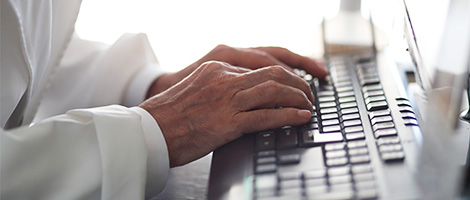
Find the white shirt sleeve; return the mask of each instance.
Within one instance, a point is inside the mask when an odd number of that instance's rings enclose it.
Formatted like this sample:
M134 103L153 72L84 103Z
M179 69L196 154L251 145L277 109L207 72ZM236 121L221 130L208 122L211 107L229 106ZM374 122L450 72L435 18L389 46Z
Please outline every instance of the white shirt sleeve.
M147 93L150 87L156 79L164 73L165 73L158 64L153 63L148 65L135 75L130 83L126 93L124 97L123 105L128 106L134 106L138 105L144 101Z
M65 53L50 82L50 85L45 92L33 122L53 116L62 114L71 109L82 108L86 108L116 104L123 105L128 107L137 106L144 100L148 90L154 80L165 72L161 69L145 34L132 34L128 33L123 35L115 43L111 45L90 41L80 39L75 35L72 39Z
M89 109L79 109L70 111L65 114L47 119L30 127L22 127L6 131L2 129L0 137L1 146L0 153L1 157L0 170L1 181L0 194L0 199L143 199L146 195L144 191L147 185L147 195L158 194L164 187L167 180L169 165L167 149L163 136L153 118L144 110L140 108L128 108L116 105Z

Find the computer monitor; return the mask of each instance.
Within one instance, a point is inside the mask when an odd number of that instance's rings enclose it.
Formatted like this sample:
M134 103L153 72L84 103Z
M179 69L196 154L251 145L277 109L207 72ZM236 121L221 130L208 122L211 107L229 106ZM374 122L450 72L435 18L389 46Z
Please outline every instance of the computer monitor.
M426 198L439 199L448 199L457 197L461 184L461 177L462 159L458 155L457 151L462 151L455 141L458 137L454 134L459 121L458 116L462 109L461 102L468 76L470 52L470 2L466 0L436 0L432 1L420 0L404 0L405 12L405 32L411 57L415 65L417 80L425 94L427 102L424 110L421 110L424 121L422 128L423 138L419 162L416 173L417 179L421 185Z
M465 0L434 0L430 1L422 0L404 0L406 13L405 26L405 32L408 43L410 53L416 68L416 75L418 82L429 99L429 104L437 103L436 108L445 121L450 122L449 126L454 127L456 123L460 109L462 93L467 78L470 53L470 13L469 2Z

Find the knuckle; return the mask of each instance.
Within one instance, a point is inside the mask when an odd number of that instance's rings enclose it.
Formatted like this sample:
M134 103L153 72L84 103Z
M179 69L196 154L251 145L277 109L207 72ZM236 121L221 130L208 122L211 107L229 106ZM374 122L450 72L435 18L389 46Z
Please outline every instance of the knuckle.
M215 71L219 69L223 69L224 67L223 63L222 63L218 61L207 61L202 64L201 63L201 68L206 71Z
M218 45L213 49L220 50L231 48L231 47L224 44L220 44Z
M291 51L286 48L282 47L274 47L276 48L280 51L285 52L289 52Z
M276 77L282 76L281 77L286 75L286 71L283 67L279 65L274 65L276 66L270 66L268 69L271 74L272 75Z
M264 51L252 49L254 50L251 51L261 56L266 57L270 57L272 56L268 53Z
M234 49L234 48L223 44L219 44L221 45L218 45L214 48L213 53L221 55L227 54L233 51Z
M261 86L261 90L259 92L263 94L268 94L273 93L278 90L279 90L279 83L277 83L277 82L273 80L269 80L267 81Z

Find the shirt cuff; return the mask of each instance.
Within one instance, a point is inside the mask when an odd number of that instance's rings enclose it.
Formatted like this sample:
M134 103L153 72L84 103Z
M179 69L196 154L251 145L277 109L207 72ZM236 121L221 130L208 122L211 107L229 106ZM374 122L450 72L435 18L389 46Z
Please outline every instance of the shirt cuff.
M136 106L144 101L147 94L148 90L152 84L159 76L163 75L167 71L162 70L160 66L156 63L150 64L136 74L130 84L128 88L124 98L123 105L129 107Z
M168 151L163 133L153 117L145 110L139 107L132 107L130 109L138 113L142 117L142 121L141 121L144 133L148 154L147 174L145 195L147 199L151 198L157 195L164 189L168 179L169 169L169 160Z

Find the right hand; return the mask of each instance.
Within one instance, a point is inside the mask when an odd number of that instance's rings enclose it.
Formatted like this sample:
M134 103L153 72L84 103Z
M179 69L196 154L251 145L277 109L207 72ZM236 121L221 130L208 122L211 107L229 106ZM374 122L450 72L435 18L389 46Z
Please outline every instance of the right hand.
M280 66L274 66L253 70L233 66L223 62L212 61L204 63L187 77L171 88L143 102L140 106L151 114L159 124L165 138L169 153L171 167L182 165L197 159L209 153L215 149L247 133L277 128L288 125L300 125L309 121L313 107L313 95L307 82L291 72ZM272 109L279 106L283 108Z

